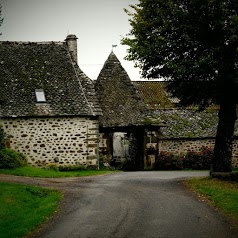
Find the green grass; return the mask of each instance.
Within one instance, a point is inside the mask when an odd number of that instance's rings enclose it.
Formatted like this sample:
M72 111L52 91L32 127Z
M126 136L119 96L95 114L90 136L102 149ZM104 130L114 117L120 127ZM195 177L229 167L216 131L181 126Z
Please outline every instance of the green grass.
M62 197L61 193L57 191L38 187L15 184L0 182L0 202L1 206L0 213L0 238L12 238L21 237L27 234L36 228L40 224L46 221L49 216L56 211L59 202Z
M8 174L20 176L36 177L47 178L51 178L70 177L89 176L101 175L111 173L115 172L114 171L106 170L90 170L70 171L57 171L53 169L45 169L28 166L23 166L25 167L21 167L13 169L0 169L0 174Z
M186 185L196 192L200 194L205 197L210 204L217 208L225 214L232 220L236 223L236 228L238 228L238 207L237 203L238 199L238 183L236 182L232 182L224 181L216 179L208 178L203 178L201 179L196 178L186 181Z
M233 167L232 172L236 172L237 173L238 172L238 168L234 168Z

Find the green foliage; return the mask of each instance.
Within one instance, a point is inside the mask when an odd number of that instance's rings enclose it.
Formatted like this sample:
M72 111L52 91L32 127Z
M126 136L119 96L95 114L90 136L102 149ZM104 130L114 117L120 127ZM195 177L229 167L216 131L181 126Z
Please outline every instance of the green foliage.
M215 173L211 173L211 176L214 178L221 179L219 180L233 181L238 182L238 173L236 172L221 173L217 172Z
M186 169L205 170L209 170L211 166L211 162L213 157L213 150L209 147L201 147L199 151L197 152L193 151L189 151L184 155L176 155L172 153L161 151L159 155L159 158L156 160L154 169L157 170L177 170Z
M59 171L59 167L54 164L51 164L46 167L43 168L46 170L50 170Z
M201 147L200 151L198 152L192 151L188 151L184 157L183 160L183 167L185 168L198 169L204 169L208 170L210 169L212 160L214 155L213 154L213 150L209 147Z
M143 76L146 78L160 78L169 79L168 88L174 97L178 97L183 105L197 104L204 108L213 102L217 103L224 99L238 100L237 92L238 84L238 73L237 69L238 53L238 13L237 15L238 2L225 0L218 1L206 0L199 1L195 0L183 1L185 0L172 0L168 1L158 0L140 0L138 5L132 5L133 12L126 11L130 17L129 21L132 28L127 36L122 40L122 44L129 46L129 53L126 59L135 61L136 65L142 69Z
M161 151L158 158L155 162L154 170L179 170L183 169L183 166L182 161L179 156L172 153Z
M4 130L3 131L1 124L0 126L0 169L7 168L14 168L26 165L27 163L26 159L24 155L11 149L7 148L5 148L5 135L6 137Z
M4 148L5 144L5 134L3 129L1 125L0 126L0 150Z
M26 159L24 155L13 150L8 148L3 148L5 149L0 150L0 169L7 168L15 168L23 166L27 164L27 163Z
M129 159L125 160L122 164L122 170L125 171L134 171L139 170L137 168L134 160L130 160Z
M105 157L103 156L105 155L101 154L99 156L99 169L102 170L114 170L115 168L111 166L110 165L107 161L109 160Z
M52 178L71 177L92 176L94 176L112 173L114 171L104 170L90 170L70 171L57 171L54 169L46 169L29 166L23 166L25 167L20 167L12 169L0 169L0 173L5 174L10 174L20 176L37 177L48 178Z
M191 179L187 181L186 182L187 187L188 186L204 197L214 206L227 215L233 220L234 220L237 227L238 227L238 208L237 204L238 196L238 184L233 182L229 182L215 179L207 178L199 179L195 178L197 179Z
M49 216L57 209L58 203L62 197L60 192L48 189L37 187L15 184L6 183L0 182L0 202L1 206L0 213L0 233L2 238L18 237L22 237L30 232L36 228L42 223L46 221Z
M153 118L155 117L145 117L143 120L144 125L161 125L163 122L159 119L157 117Z
M72 165L70 166L59 166L59 171L79 171L88 170L86 166L82 165L76 166L78 165Z
M127 59L135 61L136 66L140 67L145 78L162 78L168 81L167 89L173 96L180 99L180 104L186 106L196 104L201 110L214 103L220 105L219 118L219 122L214 153L215 155L212 167L213 171L218 171L229 172L231 169L231 157L232 137L234 133L234 125L237 117L236 112L236 105L238 102L238 31L238 2L227 0L190 0L186 1L182 0L171 0L167 1L161 0L139 0L139 4L130 7L134 10L133 14L126 10L130 18L130 24L132 28L127 36L122 40L122 44L129 46Z

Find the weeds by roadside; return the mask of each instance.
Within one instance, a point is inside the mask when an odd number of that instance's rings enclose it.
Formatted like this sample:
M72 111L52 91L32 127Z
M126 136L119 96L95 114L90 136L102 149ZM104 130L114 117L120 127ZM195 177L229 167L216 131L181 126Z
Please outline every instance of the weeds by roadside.
M202 196L213 206L217 208L227 216L235 223L235 226L238 230L238 208L237 204L238 198L238 183L219 180L208 177L209 178L194 178L186 181L185 184L191 189L201 196Z
M82 169L70 171L60 171L55 169L49 168L45 169L29 166L23 166L25 167L20 167L12 169L0 169L0 173L5 174L9 174L19 176L38 177L47 178L51 178L70 177L91 176L93 176L107 174L115 172L116 171L104 169L105 170L82 170Z
M62 197L61 193L57 191L49 189L32 186L23 185L0 182L0 202L1 206L0 213L0 233L1 238L10 238L21 237L27 234L32 231L40 224L46 221L56 210L59 202Z

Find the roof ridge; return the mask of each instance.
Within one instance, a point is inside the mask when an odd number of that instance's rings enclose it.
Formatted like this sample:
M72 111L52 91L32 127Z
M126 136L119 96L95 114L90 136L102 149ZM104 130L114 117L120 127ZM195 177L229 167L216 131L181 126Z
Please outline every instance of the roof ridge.
M86 102L93 116L97 114L93 111L93 109L88 100L83 87L81 82L79 78L79 76L75 67L75 65L77 65L77 63L75 64L73 61L70 53L68 48L67 46L67 50L70 58L71 63L75 73L77 79L80 87L81 89Z
M37 42L36 40L36 42L30 41L0 41L0 44L18 44L18 45L22 44L26 45L39 44L39 45L42 44L47 44L45 45L54 44L62 45L66 42L62 41L41 41Z

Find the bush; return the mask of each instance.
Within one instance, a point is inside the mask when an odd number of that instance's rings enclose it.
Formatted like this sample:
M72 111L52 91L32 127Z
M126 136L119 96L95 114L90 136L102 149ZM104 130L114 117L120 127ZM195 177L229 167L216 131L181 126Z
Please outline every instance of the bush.
M136 171L137 170L136 165L134 160L132 160L126 159L122 164L122 170L125 171Z
M186 169L202 169L203 165L202 164L201 157L199 152L192 151L188 151L184 157L183 160L183 167Z
M0 150L0 167L1 169L8 168L14 168L23 166L27 164L27 163L26 159L24 155L13 150L8 148L3 148L5 149Z
M190 151L188 151L184 157L183 162L183 167L187 169L194 169L198 170L205 169L210 169L211 163L213 156L213 150L209 147L207 147L203 146L203 148L202 146L198 152Z
M54 165L56 164L48 164L50 165L46 165L48 166L43 169L48 170L60 171L59 170L58 166Z
M78 171L87 170L86 166L82 165L72 165L70 166L59 166L59 171Z
M238 182L238 173L236 172L212 172L211 175L214 179L215 178L222 180L229 181L233 181Z
M213 151L210 147L206 147L202 146L198 152L193 151L189 151L184 155L176 155L172 153L168 152L161 151L157 160L156 160L154 169L157 170L172 170L189 169L202 170L206 170L210 169L211 163L213 156Z
M158 159L155 162L154 170L179 170L183 169L182 162L180 157L169 152L160 151Z
M210 148L212 147L208 147L202 146L204 147L201 147L200 151L203 167L203 169L209 169L211 168L211 164L214 156L214 151Z
M4 148L5 146L5 136L4 129L3 131L1 124L0 126L0 150Z

